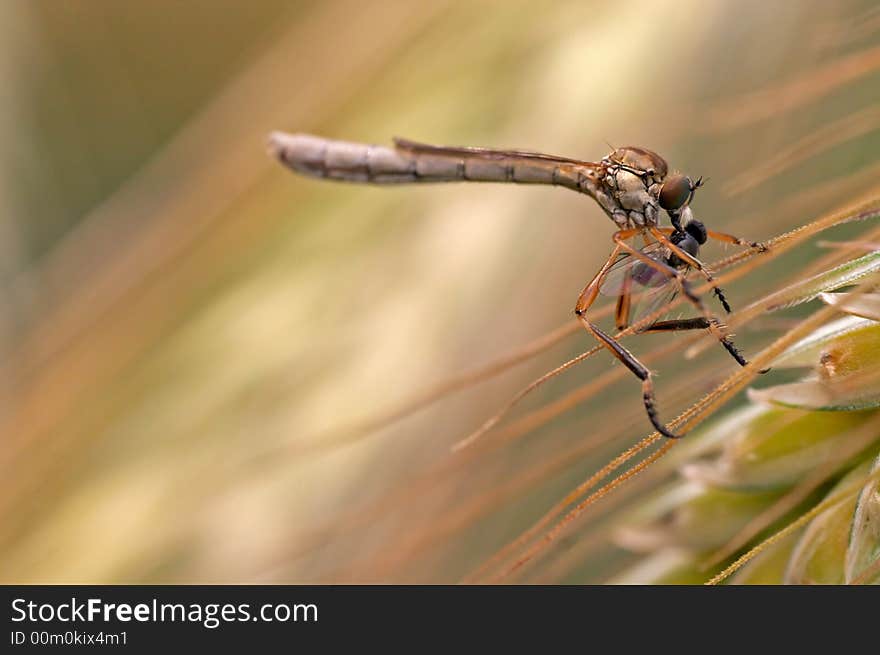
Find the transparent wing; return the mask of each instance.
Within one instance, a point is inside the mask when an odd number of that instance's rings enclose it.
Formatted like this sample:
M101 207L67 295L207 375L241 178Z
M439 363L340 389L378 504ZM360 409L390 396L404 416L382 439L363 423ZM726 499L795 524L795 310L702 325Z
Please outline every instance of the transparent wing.
M669 305L679 292L678 285L673 281L669 281L660 286L653 289L649 290L640 297L633 299L630 310L629 323L633 324L661 309L661 308ZM661 316L657 316L655 320L659 320ZM642 329L649 327L645 325Z
M660 286L668 280L662 273L628 253L621 253L607 274L600 288L600 294L607 296L616 297L625 292L635 293L634 292ZM657 261L662 261L666 254L665 250L658 242L654 242L641 249L642 253Z
M467 157L479 157L485 159L507 159L527 161L539 161L562 164L572 164L580 166L599 168L599 163L580 160L530 151L503 149L496 149L477 147L462 147L440 146L421 143L396 136L393 140L396 148L405 151L422 154L431 154L444 156Z
M671 302L678 292L678 285L660 271L627 253L622 253L611 268L600 288L601 295L616 297L628 293L632 298L629 310L629 323L632 324L653 313ZM655 241L640 250L642 252L658 262L664 260L667 255L666 249Z

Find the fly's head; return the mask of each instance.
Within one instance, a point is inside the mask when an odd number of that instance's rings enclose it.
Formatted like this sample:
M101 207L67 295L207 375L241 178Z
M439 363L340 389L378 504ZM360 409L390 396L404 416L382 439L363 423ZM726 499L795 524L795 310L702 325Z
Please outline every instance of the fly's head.
M672 175L662 185L659 197L660 206L669 214L675 231L670 235L670 240L687 253L696 257L699 251L700 246L704 244L708 237L707 231L703 223L695 218L689 205L693 197L694 191L702 185L702 177L693 183L688 177L680 175ZM668 263L672 266L677 267L684 264L673 253Z
M702 223L694 218L690 205L696 190L704 184L702 176L695 181L687 176L676 173L668 177L661 185L658 197L660 207L666 211L669 216L676 235L679 234L694 241L695 246L702 245L706 239L706 228Z
M693 198L695 191L703 185L703 181L702 177L698 178L694 183L689 177L679 174L673 174L664 180L660 187L658 198L660 206L669 213L679 212L689 205Z

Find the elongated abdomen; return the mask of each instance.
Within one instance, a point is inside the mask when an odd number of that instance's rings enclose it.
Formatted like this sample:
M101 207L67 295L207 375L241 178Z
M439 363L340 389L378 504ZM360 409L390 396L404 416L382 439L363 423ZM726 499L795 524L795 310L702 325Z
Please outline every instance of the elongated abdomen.
M275 132L270 137L270 147L274 155L285 165L302 174L336 180L382 184L466 181L524 183L559 185L594 196L599 175L596 169L589 165L528 153L479 149L460 149L425 146L400 140L395 148L326 139L310 135Z

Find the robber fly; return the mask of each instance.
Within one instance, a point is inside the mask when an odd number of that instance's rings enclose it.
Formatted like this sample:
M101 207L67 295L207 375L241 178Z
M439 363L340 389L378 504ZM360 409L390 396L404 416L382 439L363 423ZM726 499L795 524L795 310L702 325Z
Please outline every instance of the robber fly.
M699 317L655 322L639 331L648 332L705 329L711 332L742 367L747 364L720 323L692 290L685 276L692 268L707 280L725 311L730 313L730 306L705 265L698 258L699 249L709 238L764 251L763 245L711 230L693 216L690 204L703 179L670 172L667 162L658 154L645 148L630 146L617 148L596 163L526 151L428 145L395 138L393 148L331 140L310 135L277 133L270 135L270 151L290 169L311 176L335 180L381 184L460 181L526 183L562 186L591 196L618 227L610 257L579 295L574 312L585 328L642 382L643 402L652 425L665 437L678 438L658 418L651 372L625 348L584 316L599 294L617 296L616 327L621 330L665 306L680 291L699 312ZM671 227L660 227L661 211L669 217ZM647 245L638 249L629 242L640 236Z

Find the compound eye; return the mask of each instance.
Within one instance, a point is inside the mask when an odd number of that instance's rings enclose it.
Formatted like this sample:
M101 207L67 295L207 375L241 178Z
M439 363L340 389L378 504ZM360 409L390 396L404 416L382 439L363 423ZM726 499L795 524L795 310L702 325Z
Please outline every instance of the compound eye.
M679 175L672 175L665 180L661 188L659 195L659 204L664 210L673 211L680 209L688 202L695 187L687 176Z

